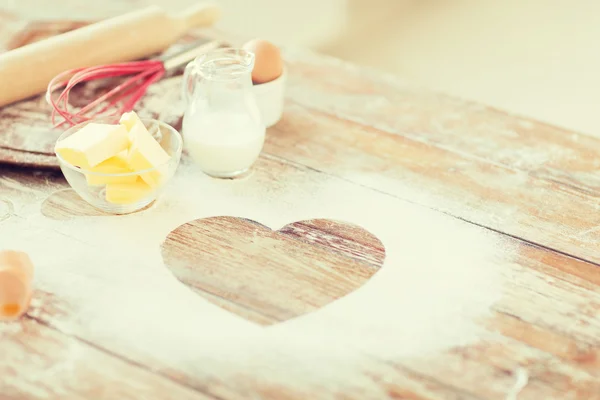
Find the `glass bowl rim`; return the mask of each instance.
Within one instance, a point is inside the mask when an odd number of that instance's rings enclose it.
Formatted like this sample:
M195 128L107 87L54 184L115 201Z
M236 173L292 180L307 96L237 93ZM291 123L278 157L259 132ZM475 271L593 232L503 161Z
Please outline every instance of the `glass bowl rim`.
M139 175L155 171L167 165L170 165L172 162L180 157L183 149L183 139L181 134L175 128L163 121L147 118L139 118L145 125L148 123L155 123L170 130L177 138L177 147L175 151L176 157L173 156L166 162L148 169L137 171L122 173L105 173L87 170L83 168L77 167L63 159L56 151L56 145L54 152L61 165L66 167L76 172L87 175L103 177L125 177ZM90 123L99 123L111 121L110 117L93 119L72 126L63 132L59 137L56 142L57 143L73 132Z

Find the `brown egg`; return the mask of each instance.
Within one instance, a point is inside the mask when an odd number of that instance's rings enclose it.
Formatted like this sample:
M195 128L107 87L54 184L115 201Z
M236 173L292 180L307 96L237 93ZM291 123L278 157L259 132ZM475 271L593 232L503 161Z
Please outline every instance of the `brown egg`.
M26 253L5 250L7 251L0 251L0 321L13 320L18 318L27 311L31 299L32 291L33 267L30 259Z
M259 39L254 39L244 44L243 48L255 54L255 64L252 73L252 79L254 84L259 84L269 82L279 77L283 71L283 62L279 48L273 44L267 41Z

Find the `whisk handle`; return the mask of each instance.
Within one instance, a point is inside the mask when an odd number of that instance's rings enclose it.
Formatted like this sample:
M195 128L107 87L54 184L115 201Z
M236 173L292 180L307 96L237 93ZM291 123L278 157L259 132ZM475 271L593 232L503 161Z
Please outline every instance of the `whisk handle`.
M201 40L188 46L181 51L174 54L165 56L161 58L165 70L170 70L181 66L193 60L200 55L207 52L227 45L226 42L218 40Z

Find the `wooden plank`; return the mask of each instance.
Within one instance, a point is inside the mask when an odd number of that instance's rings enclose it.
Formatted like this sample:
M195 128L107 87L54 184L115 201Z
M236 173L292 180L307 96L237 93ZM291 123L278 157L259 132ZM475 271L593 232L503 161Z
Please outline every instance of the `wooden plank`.
M584 370L592 376L598 377L600 370L600 347L582 342L554 331L550 328L546 328L535 325L525 321L518 317L500 312L496 312L485 324L490 330L498 332L505 336L516 340L524 344L551 354L568 363L576 365Z
M0 398L15 400L57 398L68 399L150 399L174 399L204 400L212 398L158 375L139 366L133 365L81 341L55 331L33 319L26 317L17 322L0 324Z
M492 229L595 262L600 262L600 255L591 244L597 237L595 211L598 204L594 196L574 191L561 183L534 176L525 172L480 158L448 150L414 138L346 120L297 102L298 92L312 90L298 81L294 86L292 82L283 120L270 130L264 151L269 154L337 176L345 179L443 212ZM325 94L310 91L312 97L326 97Z
M567 364L545 352L536 350L528 345L494 335L478 345L459 349L432 357L392 361L372 358L366 355L359 358L362 366L361 370L342 372L349 382L343 389L327 388L326 377L310 376L326 386L320 392L324 397L336 394L349 399L374 398L401 398L405 397L417 399L477 399L502 398L514 386L516 367L521 366L528 374L529 381L519 399L597 399L599 384L597 368L582 369L579 363ZM305 388L284 384L276 379L263 381L264 375L258 372L243 371L233 359L229 368L236 372L234 378L220 379L205 373L199 373L193 366L185 365L174 367L167 362L151 357L151 352L143 354L130 351L119 353L131 362L140 364L191 387L205 391L218 398L244 398L239 391L243 390L246 396L256 396L267 399L302 398L310 393L312 387L307 383ZM45 299L45 311L36 313L36 318L47 319L66 318L69 307L55 299L49 301ZM305 382L308 377L306 370L299 376L297 371L289 371L290 376L283 380ZM202 358L204 372L218 367L216 359ZM105 342L100 344L111 352L120 349L116 343ZM358 379L363 372L369 377L368 381L361 380L359 386L352 386L351 379ZM255 385L248 386L247 381L254 375L262 376ZM203 349L196 349L200 358ZM301 357L297 357L295 362L303 362Z
M28 207L33 206L36 213L39 209L35 204L44 200L52 193L58 190L67 189L68 185L61 172L53 171L41 171L37 169L23 169L12 166L4 166L0 165L0 199L10 203L16 214L20 214L21 216L28 215Z
M42 40L46 38L68 32L72 30L80 28L89 24L94 21L53 20L49 21L28 21L17 31L11 34L7 33L0 36L0 52L4 51L8 51Z
M0 164L15 165L25 168L34 168L38 170L42 169L57 170L58 166L56 157L52 155L43 154L5 148L0 147Z
M355 123L373 127L385 132L404 137L452 152L541 176L557 174L565 178L564 170L574 173L567 178L566 185L596 186L597 179L591 174L579 174L594 171L600 164L596 159L594 149L600 143L600 139L515 115L477 103L467 101L407 84L398 77L359 67L339 60L318 55L312 52L291 49L284 54L293 73L290 79L289 96L295 102ZM579 182L581 178L592 179L587 182Z
M599 139L509 114L484 106L406 85L399 78L359 68L338 60L290 49L284 53L291 72L287 90L288 106L285 120L273 130L267 151L285 158L436 208L473 222L596 262L600 259L592 244L599 239L598 219L590 216L595 215L599 183L596 172L600 165L593 149L600 147Z
M436 357L434 362L427 360L413 360L409 367L419 373L433 374L441 382L452 385L458 389L476 394L485 399L505 399L515 383L515 372L521 367L528 377L528 382L519 395L518 399L596 399L600 398L600 384L597 377L570 365L561 362L556 358L506 338L498 338L492 341L485 341L478 345L462 349Z

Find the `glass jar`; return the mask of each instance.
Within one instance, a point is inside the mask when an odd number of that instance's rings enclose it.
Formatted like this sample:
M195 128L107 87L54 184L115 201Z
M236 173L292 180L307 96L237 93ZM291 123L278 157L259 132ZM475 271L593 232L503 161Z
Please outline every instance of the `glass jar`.
M251 74L254 64L254 54L245 50L228 48L215 50L200 56L186 66L183 82L183 94L186 104L182 126L185 148L204 173L214 177L234 177L247 171L257 159L264 145L265 127L252 88Z

